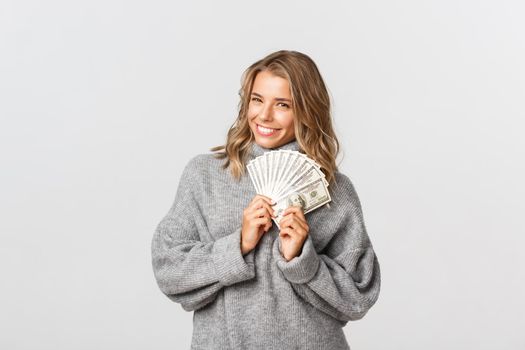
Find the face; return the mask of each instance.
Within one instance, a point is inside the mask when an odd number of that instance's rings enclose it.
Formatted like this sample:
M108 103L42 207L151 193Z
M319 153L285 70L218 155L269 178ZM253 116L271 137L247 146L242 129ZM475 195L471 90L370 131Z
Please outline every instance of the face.
M265 71L261 71L257 75L254 82L248 110L248 117L249 125L255 137L255 142L259 145L265 148L275 148L285 144L295 139L294 124L294 113L292 106L289 84L286 79L276 76L269 72Z

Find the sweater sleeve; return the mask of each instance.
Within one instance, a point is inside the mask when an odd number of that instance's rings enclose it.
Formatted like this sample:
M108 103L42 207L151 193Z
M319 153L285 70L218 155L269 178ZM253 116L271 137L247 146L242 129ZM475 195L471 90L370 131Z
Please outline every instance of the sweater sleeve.
M343 186L338 186L338 203L339 209L334 218L324 220L322 225L317 225L315 229L327 231L320 233L309 232L300 254L287 262L280 252L280 239L275 240L272 251L277 265L285 277L291 284L297 295L314 307L346 324L348 321L361 319L377 300L380 292L380 269L379 262L367 233L359 199L350 180L344 175L340 181ZM324 249L317 253L310 234L328 235L332 237Z
M198 185L192 182L199 181L197 158L195 156L186 166L182 173L173 204L168 212L157 226L152 239L151 248L153 272L159 288L170 300L181 304L184 310L191 311L201 308L214 300L219 292L224 287L253 278L255 275L253 251L243 256L240 247L241 227L212 242L204 242L200 240L199 230L206 230L206 225L197 200L192 190Z

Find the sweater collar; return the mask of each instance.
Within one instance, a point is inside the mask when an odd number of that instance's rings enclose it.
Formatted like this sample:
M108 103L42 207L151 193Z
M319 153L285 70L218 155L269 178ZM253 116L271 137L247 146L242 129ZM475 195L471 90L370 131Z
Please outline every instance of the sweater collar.
M252 159L262 155L267 152L270 151L282 150L301 151L301 149L296 139L293 140L285 144L275 148L265 148L259 145L254 141L252 142L250 150L250 158Z

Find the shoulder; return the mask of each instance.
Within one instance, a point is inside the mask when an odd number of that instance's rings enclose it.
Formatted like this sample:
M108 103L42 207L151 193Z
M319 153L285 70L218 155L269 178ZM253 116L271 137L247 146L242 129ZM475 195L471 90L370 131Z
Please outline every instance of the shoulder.
M335 175L335 182L329 185L330 193L333 201L337 208L341 209L343 213L347 214L350 212L356 213L361 211L361 205L360 200L353 182L349 176L336 170Z
M209 176L220 167L223 161L215 157L214 153L202 153L194 156L189 159L186 164L183 171L182 177L188 179L194 179Z
M335 193L339 193L347 197L355 196L357 195L353 181L351 180L349 176L337 170L334 174L335 179L334 183L329 186L332 186Z

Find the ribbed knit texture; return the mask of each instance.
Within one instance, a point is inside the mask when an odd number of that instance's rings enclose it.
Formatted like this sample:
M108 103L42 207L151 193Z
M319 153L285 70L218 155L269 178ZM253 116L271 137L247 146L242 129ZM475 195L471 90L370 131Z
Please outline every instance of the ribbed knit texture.
M275 224L262 237L255 249L243 256L240 249L241 229L243 211L257 193L247 173L238 181L233 178L229 169L221 169L222 162L210 153L196 155L186 165L181 176L173 204L154 232L151 247L153 272L160 289L169 299L180 304L185 311L194 311L191 349L222 350L320 349L339 350L350 348L342 329L348 321L361 319L377 300L380 292L380 266L365 227L359 198L350 179L342 173L336 172L336 183L329 186L332 199L329 207L325 205L305 215L310 230L300 255L287 262L280 253L279 231ZM270 151L253 142L249 160ZM276 149L301 150L295 140Z

